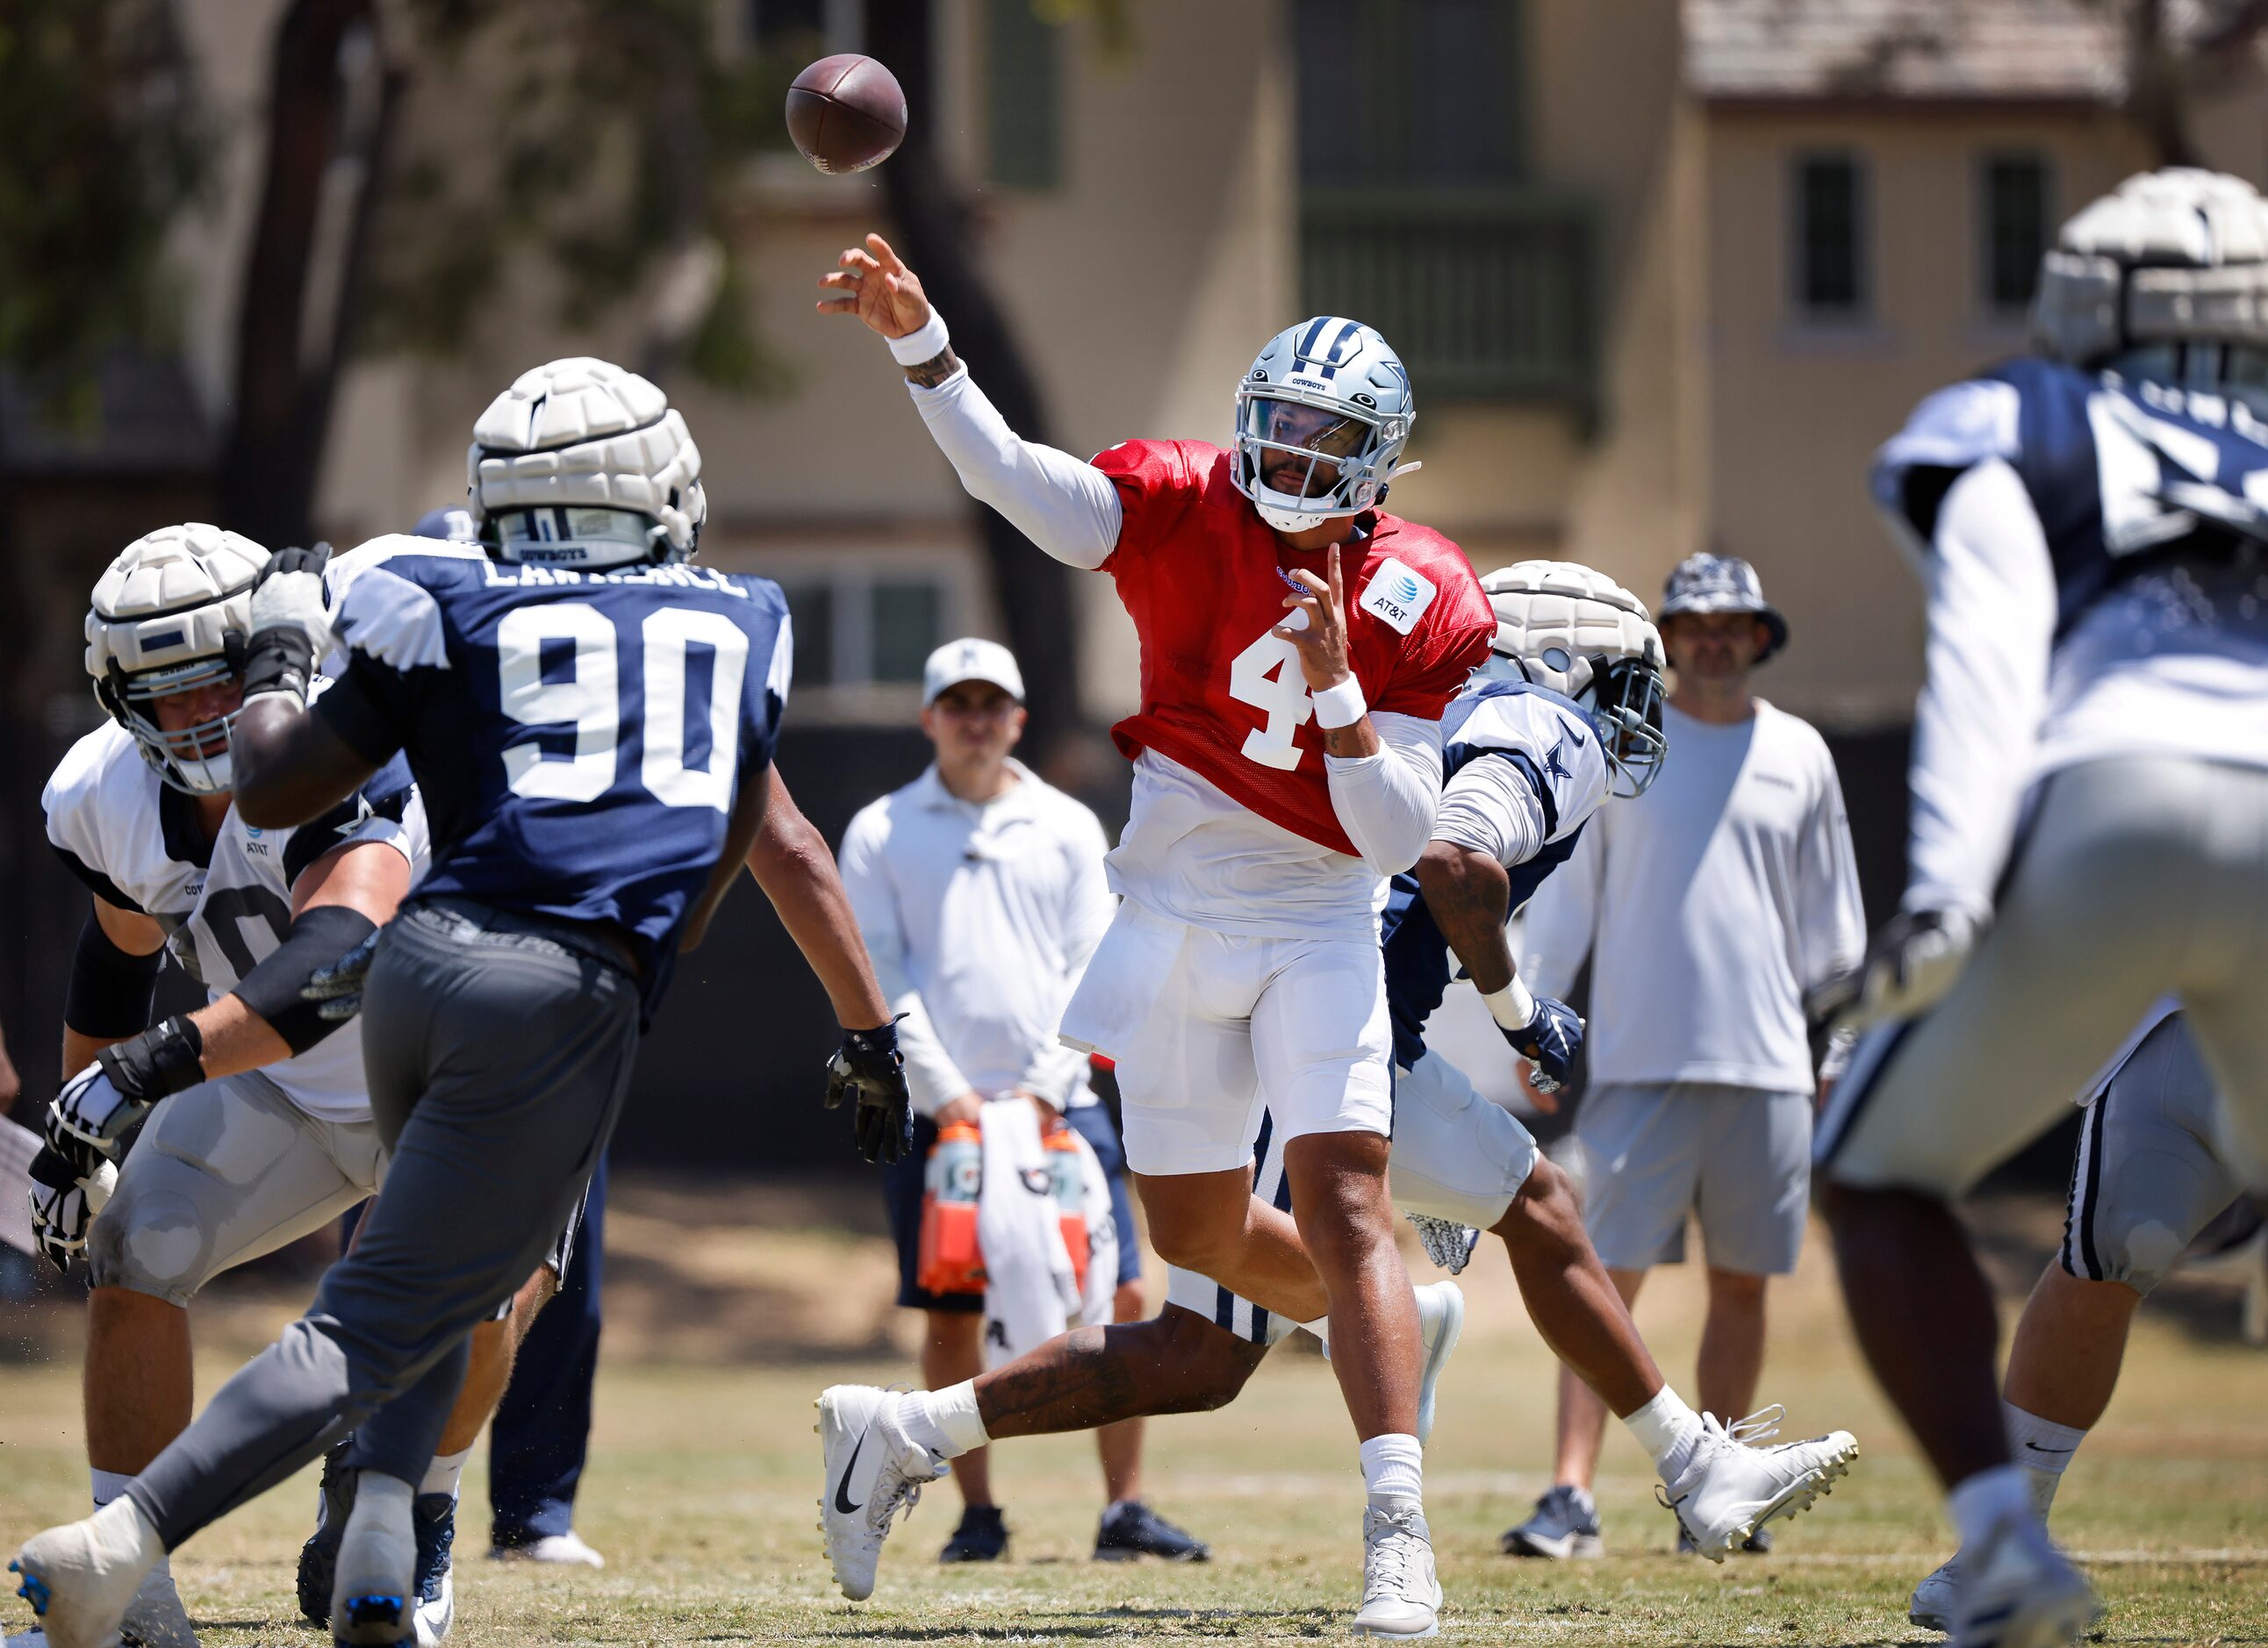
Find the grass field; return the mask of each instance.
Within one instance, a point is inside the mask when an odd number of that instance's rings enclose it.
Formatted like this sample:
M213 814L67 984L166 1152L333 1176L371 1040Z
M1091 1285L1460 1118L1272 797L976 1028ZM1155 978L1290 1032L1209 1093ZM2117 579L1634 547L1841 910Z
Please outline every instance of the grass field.
M1003 1448L995 1472L1014 1534L1013 1560L993 1568L939 1570L932 1561L959 1509L942 1482L891 1541L875 1600L854 1608L835 1596L813 1527L819 1475L811 1402L828 1381L909 1378L888 1299L888 1257L871 1233L831 1226L817 1190L670 1195L637 1184L617 1190L606 1366L580 1528L610 1559L603 1573L552 1573L486 1563L484 1478L477 1463L467 1480L454 1642L464 1644L1042 1641L1134 1638L1275 1641L1342 1635L1359 1585L1359 1482L1351 1437L1325 1363L1280 1350L1231 1409L1152 1424L1149 1490L1163 1511L1213 1541L1217 1558L1205 1567L1107 1566L1086 1560L1101 1492L1085 1438L1047 1438ZM1818 1246L1778 1298L1764 1395L1789 1407L1791 1435L1848 1426L1865 1448L1852 1476L1813 1513L1778 1526L1780 1554L1714 1567L1668 1554L1674 1531L1637 1449L1618 1430L1609 1439L1600 1493L1612 1556L1556 1567L1498 1556L1496 1536L1547 1482L1553 1368L1521 1315L1498 1249L1467 1273L1472 1312L1428 1460L1428 1505L1448 1600L1444 1637L1469 1641L1749 1644L1929 1641L1904 1621L1906 1592L1946 1549L1935 1495L1859 1369ZM2268 1642L2268 1360L2235 1340L2229 1295L2178 1281L2143 1316L2120 1397L2074 1467L2058 1508L2058 1534L2088 1562L2110 1607L2102 1640L2157 1643ZM60 1307L24 1313L29 1361L0 1365L0 1542L83 1511L85 1488L70 1315ZM183 1591L208 1644L313 1643L291 1604L292 1562L313 1507L313 1472L209 1531L175 1560ZM208 1301L199 1320L204 1390L290 1313L293 1296L272 1281ZM1675 1381L1690 1390L1698 1279L1689 1268L1655 1277L1639 1319ZM2043 1210L2016 1208L1999 1216L1998 1265L2013 1287L2042 1252ZM21 1630L26 1610L12 1600L0 1619Z

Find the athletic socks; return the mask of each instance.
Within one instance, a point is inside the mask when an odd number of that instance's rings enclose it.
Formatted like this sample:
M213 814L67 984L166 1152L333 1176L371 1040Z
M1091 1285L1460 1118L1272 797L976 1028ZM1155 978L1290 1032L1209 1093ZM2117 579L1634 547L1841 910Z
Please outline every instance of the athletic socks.
M473 1451L471 1446L461 1451L452 1454L434 1456L416 1491L419 1497L446 1492L453 1499L458 1496L461 1475Z
M2062 1475L2088 1433L2085 1430L2066 1426L2029 1413L2004 1401L2001 1409L2014 1461L2023 1468L2029 1481L2032 1507L2042 1521L2045 1522Z
M1638 1442L1653 1461L1663 1482L1673 1482L1690 1460L1704 1434L1700 1417L1666 1384L1650 1401L1622 1419Z
M2012 1464L1977 1472L1957 1484L1948 1497L1948 1510L1962 1546L1968 1549L1982 1541L1995 1526L2008 1517L2032 1514L2030 1488L2025 1471Z
M978 1410L973 1379L935 1392L916 1392L903 1395L896 1406L895 1420L909 1439L940 1460L951 1460L988 1445L990 1438Z
M1359 1455L1369 1505L1381 1510L1417 1509L1422 1503L1422 1449L1414 1434L1388 1433L1360 1442Z
M98 1511L121 1498L126 1487L134 1480L134 1474L106 1471L91 1468L90 1474L93 1507ZM170 1555L160 1555L143 1583L142 1588L145 1593L154 1587L171 1592L174 1583L170 1570Z

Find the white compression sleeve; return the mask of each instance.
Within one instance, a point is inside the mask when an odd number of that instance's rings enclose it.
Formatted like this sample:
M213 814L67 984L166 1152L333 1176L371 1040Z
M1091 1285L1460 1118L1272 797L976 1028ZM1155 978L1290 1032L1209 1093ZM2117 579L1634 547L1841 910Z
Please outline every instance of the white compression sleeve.
M1050 556L1083 570L1098 569L1116 548L1123 514L1116 488L1100 470L1059 450L1024 440L1014 432L963 367L934 389L909 383L909 392L936 443L954 466L968 495L998 511Z
M1440 722L1402 714L1372 711L1370 718L1383 747L1377 754L1360 758L1325 755L1327 783L1335 813L1366 864L1381 875L1395 875L1414 866L1432 835L1440 791L1441 732Z
M1916 707L1907 908L1960 909L1973 917L1986 918L2014 829L2046 700L2057 601L2044 533L2018 475L2004 460L1977 463L1952 485L1940 508L1927 566L1927 679Z
M1449 782L1442 791L1432 838L1488 854L1506 867L1526 863L1544 845L1546 822L1540 800L1527 776L1508 760L1482 756L1469 761Z

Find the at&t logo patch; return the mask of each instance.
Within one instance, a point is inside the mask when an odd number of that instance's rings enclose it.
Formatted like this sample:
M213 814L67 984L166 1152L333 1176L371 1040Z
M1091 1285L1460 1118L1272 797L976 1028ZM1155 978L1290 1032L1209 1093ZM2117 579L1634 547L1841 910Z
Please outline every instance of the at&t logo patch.
M1374 570L1358 603L1359 609L1372 613L1403 636L1409 634L1437 594L1437 585L1390 555Z

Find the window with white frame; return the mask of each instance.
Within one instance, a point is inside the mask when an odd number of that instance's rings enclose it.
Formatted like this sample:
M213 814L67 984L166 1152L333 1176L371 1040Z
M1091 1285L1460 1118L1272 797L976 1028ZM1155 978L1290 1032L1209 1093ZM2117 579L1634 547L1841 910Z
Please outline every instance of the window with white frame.
M928 653L964 629L973 601L966 570L952 563L933 564L892 558L852 555L821 557L800 554L765 557L750 568L778 582L786 595L793 624L795 692L800 701L811 694L845 711L917 687Z

